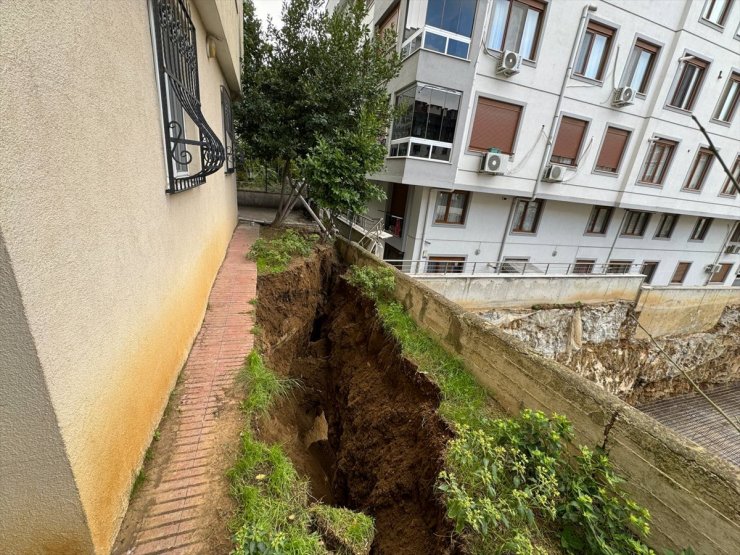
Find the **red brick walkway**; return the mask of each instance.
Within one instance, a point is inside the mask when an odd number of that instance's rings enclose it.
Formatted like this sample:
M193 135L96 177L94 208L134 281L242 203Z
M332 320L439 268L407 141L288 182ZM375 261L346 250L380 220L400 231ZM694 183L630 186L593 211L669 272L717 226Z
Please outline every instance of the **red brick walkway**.
M256 297L256 267L244 257L259 234L259 227L240 225L233 235L224 261L210 293L208 310L182 373L168 421L163 424L146 480L122 526L122 531L114 551L120 553L147 555L158 553L200 553L206 551L203 527L209 526L209 517L204 509L204 499L216 480L225 480L225 468L214 468L215 434L219 414L228 402L227 394L232 388L239 369L253 345L251 329L253 325L252 307L248 302Z

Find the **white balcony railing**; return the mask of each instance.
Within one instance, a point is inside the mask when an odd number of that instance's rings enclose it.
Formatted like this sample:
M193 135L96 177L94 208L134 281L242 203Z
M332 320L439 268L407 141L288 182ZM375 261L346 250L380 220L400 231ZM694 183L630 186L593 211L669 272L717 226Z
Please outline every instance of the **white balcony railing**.
M403 43L401 49L401 58L402 60L408 57L420 48L437 52L462 59L468 59L471 39L469 37L427 25L417 30L407 39Z

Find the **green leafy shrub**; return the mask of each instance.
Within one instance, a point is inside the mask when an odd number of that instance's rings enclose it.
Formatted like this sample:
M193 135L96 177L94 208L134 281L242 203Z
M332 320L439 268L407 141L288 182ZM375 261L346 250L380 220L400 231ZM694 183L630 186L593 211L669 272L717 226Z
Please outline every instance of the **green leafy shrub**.
M395 289L395 278L394 273L390 268L382 267L358 266L352 265L346 275L346 278L348 282L358 288L367 296L375 301L385 301L391 298Z
M364 555L369 553L374 537L374 522L373 518L362 513L352 511L348 509L339 507L332 507L322 504L317 504L310 508L316 525L320 530L325 530L336 538L343 548L339 552L349 551L348 555Z
M247 357L239 376L241 381L245 383L248 389L248 394L241 404L242 410L249 416L256 414L264 414L269 410L276 399L286 394L295 385L295 381L287 379L281 379L266 366L258 350L253 350Z
M607 455L600 449L592 450L581 446L574 468L564 467L561 491L564 502L558 507L558 517L563 526L561 545L568 553L589 554L649 554L654 553L638 539L648 536L650 515L646 509L639 506L618 487L623 481L612 469Z
M256 240L247 256L256 262L258 273L265 274L277 273L285 270L293 258L299 256L305 257L309 255L319 238L317 234L302 235L293 230L288 229L278 236L270 239L260 238Z

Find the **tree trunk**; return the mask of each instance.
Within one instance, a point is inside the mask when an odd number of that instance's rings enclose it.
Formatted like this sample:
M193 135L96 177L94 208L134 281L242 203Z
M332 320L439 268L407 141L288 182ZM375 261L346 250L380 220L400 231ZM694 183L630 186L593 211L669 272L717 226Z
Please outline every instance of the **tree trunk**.
M290 160L285 160L282 169L280 178L281 184L281 190L279 204L276 214L270 226L279 226L285 217L281 217L285 201L285 192L286 184L289 179L289 174Z

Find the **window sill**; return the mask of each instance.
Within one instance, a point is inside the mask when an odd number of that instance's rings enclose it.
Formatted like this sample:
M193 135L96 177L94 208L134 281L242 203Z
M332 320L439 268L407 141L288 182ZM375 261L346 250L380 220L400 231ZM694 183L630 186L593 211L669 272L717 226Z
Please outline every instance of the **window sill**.
M721 120L713 118L710 118L710 122L714 124L719 125L730 128L732 124L732 120L728 121Z
M595 168L592 172L592 174L599 175L607 177L615 178L619 177L619 173L617 172L609 172L601 170L596 170Z
M606 232L602 233L590 232L584 232L584 236L589 237L602 237L600 238L606 237Z
M690 239L686 241L690 243L703 243L704 241L704 239Z
M526 236L532 237L536 236L537 232L535 231L530 232L524 231L510 231L509 235Z
M693 189L683 188L682 187L681 192L696 194L701 194L702 191L700 187L700 189Z
M638 186L647 187L657 189L662 189L662 183L653 183L643 182L638 180L635 184Z
M724 26L717 23L711 21L702 17L700 17L698 21L702 24L715 30L721 33L723 33L725 28Z
M620 238L633 239L644 239L644 234L642 235L634 235L624 234L620 234L619 236Z
M438 222L434 221L432 225L434 227L456 228L464 228L466 224L464 223L466 222L460 223Z
M662 241L670 241L671 237L653 237L653 240Z
M685 109L668 104L664 105L664 109L680 114L688 116L691 116L693 112L690 110Z
M729 199L734 199L737 197L737 193L731 194L725 194L721 193L717 195L719 196L718 197Z
M604 81L598 79L594 79L581 75L572 72L570 78L576 80L584 82L590 84L594 86L603 87Z

